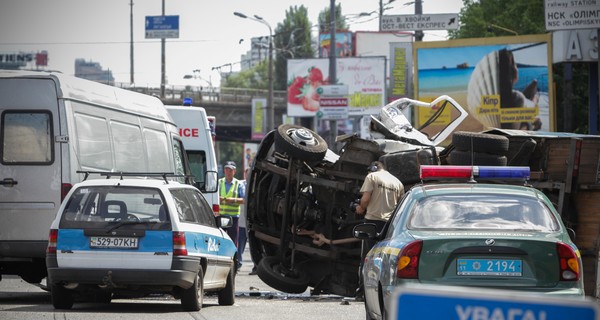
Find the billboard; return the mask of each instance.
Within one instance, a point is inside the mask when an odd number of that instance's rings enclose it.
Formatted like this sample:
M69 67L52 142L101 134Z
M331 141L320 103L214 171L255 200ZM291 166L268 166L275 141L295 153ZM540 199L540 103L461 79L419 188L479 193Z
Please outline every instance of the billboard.
M353 49L353 37L352 32L348 31L336 31L335 35L336 49L336 57L345 57L354 56ZM319 57L324 58L329 57L330 49L330 42L331 37L330 33L319 33Z
M459 130L480 131L490 128L498 128L549 131L555 131L555 113L552 82L551 34L540 35L454 40L439 42L414 42L414 51L416 63L415 94L419 100L430 101L441 95L448 95L453 98L469 112L469 117L460 125ZM430 110L419 110L418 122L421 126L428 117Z
M348 103L350 116L372 114L377 114L385 102L386 57L350 57L336 59L336 67L337 85L348 85ZM287 112L288 116L301 117L310 117L319 116L320 101L319 87L330 84L329 73L329 59L289 59L287 66L287 89L288 95Z

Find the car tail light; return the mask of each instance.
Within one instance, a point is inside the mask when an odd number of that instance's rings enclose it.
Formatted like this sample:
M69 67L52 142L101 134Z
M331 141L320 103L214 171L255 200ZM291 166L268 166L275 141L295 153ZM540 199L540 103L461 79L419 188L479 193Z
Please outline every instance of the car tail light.
M56 229L51 229L49 233L49 238L48 242L47 251L45 251L49 254L56 254L57 250L58 230Z
M569 245L562 243L557 243L557 250L559 258L560 274L560 281L578 281L580 277L580 272L579 261L576 253Z
M219 204L213 204L212 208L213 210L214 215L217 216L220 214L220 208Z
M422 248L422 240L417 240L406 245L402 250L398 258L397 267L397 277L407 279L418 279L418 268L421 250Z
M180 232L174 231L173 234L173 256L187 256L188 254L186 246L185 232Z
M66 183L62 183L61 188L61 201L64 200L68 193L71 189L72 188L72 184Z

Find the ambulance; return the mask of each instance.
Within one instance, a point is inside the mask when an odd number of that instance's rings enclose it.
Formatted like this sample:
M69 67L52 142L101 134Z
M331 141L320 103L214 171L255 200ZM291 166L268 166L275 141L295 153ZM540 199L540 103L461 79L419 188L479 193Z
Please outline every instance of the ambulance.
M218 172L214 140L215 134L214 127L215 121L214 117L207 116L205 109L201 107L191 106L176 106L166 105L166 109L173 119L178 128L180 136L187 154L187 156L196 187L203 193L205 197L212 206L215 215L219 214L219 198L217 190Z

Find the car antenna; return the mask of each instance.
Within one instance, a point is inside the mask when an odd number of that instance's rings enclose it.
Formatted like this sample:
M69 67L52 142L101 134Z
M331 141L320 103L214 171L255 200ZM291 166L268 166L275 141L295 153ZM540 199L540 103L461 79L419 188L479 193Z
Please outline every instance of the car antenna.
M469 183L476 183L476 181L474 178L474 153L473 140L473 136L471 135L470 139L471 149L470 147L471 155L471 174L470 178Z

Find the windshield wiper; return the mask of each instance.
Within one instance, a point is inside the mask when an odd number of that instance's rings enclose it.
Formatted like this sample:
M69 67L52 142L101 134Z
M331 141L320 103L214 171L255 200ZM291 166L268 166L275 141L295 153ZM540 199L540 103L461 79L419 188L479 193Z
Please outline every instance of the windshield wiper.
M155 223L157 222L145 221L138 221L124 220L126 221L122 221L116 224L107 230L106 233L108 233L122 226L126 225L130 225L145 224L147 225L151 223Z

